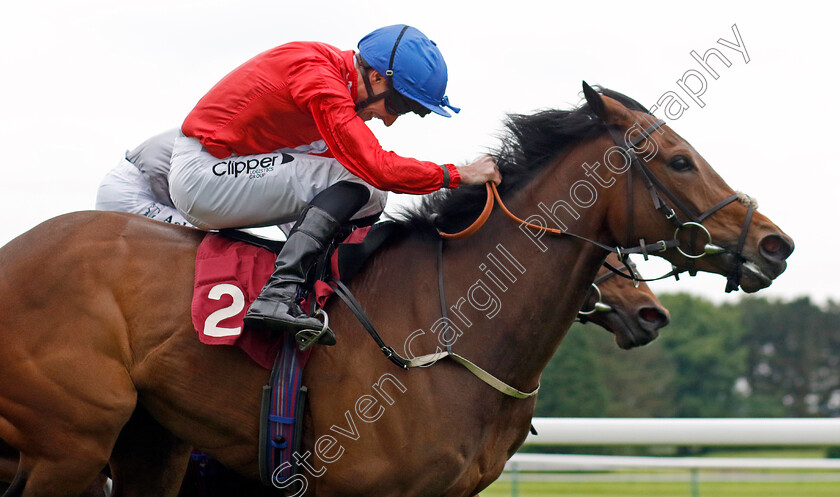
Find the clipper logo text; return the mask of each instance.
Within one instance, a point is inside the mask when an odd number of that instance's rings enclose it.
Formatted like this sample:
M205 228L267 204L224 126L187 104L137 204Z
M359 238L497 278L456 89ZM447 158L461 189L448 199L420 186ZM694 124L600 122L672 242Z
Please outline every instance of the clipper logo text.
M278 155L266 156L260 159L236 160L231 160L217 163L212 166L213 173L217 176L223 176L227 175L236 178L241 175L246 174L251 179L263 177L267 172L273 171ZM288 154L280 154L281 160L280 164L284 164L293 161L294 157Z

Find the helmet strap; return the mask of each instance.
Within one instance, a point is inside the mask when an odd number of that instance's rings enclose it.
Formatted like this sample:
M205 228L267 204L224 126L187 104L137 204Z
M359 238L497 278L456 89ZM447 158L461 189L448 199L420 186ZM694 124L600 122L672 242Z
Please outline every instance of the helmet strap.
M389 62L389 66L386 72L385 76L389 78L393 77L394 72L393 70L393 66L397 48L404 34L409 27L408 25L405 25L400 32L396 40L391 53Z
M372 86L370 82L370 69L362 65L361 68L363 75L363 80L368 97L364 100L355 104L355 111L358 112L371 104L376 102L384 98L388 94L390 89L378 94L374 94Z

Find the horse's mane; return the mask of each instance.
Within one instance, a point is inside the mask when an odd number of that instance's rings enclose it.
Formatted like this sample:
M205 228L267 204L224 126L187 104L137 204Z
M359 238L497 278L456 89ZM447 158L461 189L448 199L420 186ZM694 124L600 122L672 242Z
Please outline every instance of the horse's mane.
M491 152L497 162L503 180L498 189L502 198L520 189L559 154L578 141L604 133L606 129L602 121L593 114L586 102L573 110L543 110L531 115L509 114L506 120L500 146ZM484 186L466 185L450 190L443 190L424 196L419 206L399 211L392 216L408 231L436 235L436 228L446 232L455 232L464 229L479 215L486 201L486 190ZM636 101L620 93L604 88L596 87L598 92L616 100L629 109L649 113L647 109Z

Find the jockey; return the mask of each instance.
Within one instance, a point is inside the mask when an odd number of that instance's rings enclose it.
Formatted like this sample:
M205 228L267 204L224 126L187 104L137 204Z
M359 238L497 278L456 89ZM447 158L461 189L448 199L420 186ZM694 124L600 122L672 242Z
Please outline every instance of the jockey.
M174 206L169 194L168 176L172 152L175 140L181 133L175 128L152 137L131 151L127 151L125 155L113 169L106 174L98 188L95 209L102 210L128 212L145 216L160 221L181 225L190 225Z
M437 45L414 27L395 25L374 30L358 43L358 54L318 42L292 42L263 52L234 70L215 85L186 117L174 146L169 177L171 200L187 221L201 229L239 228L276 225L296 220L269 280L244 317L245 326L255 330L296 332L303 329L322 329L322 323L302 310L298 302L309 271L344 223L381 214L388 191L422 194L466 184L476 185L501 180L495 161L487 155L461 167L411 159L384 150L364 122L377 117L388 127L401 115L411 112L424 116L432 112L450 118L447 108L458 113L445 95L447 67Z

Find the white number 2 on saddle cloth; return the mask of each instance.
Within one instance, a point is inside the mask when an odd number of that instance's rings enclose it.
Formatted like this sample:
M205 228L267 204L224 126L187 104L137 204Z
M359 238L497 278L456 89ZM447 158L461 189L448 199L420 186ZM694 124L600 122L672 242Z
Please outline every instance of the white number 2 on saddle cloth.
M210 337L228 337L241 335L242 327L229 328L219 326L220 322L226 319L237 315L245 308L245 297L243 292L238 286L226 283L222 283L214 286L209 291L208 298L219 301L225 295L230 295L233 299L229 306L219 309L210 314L205 321L203 330L204 334Z

